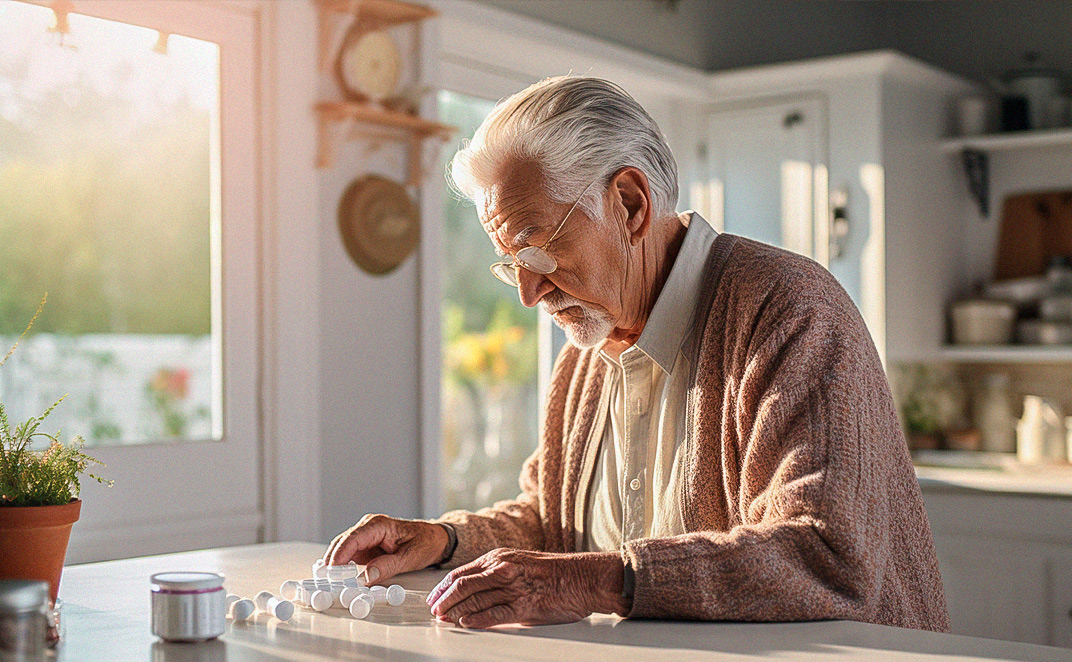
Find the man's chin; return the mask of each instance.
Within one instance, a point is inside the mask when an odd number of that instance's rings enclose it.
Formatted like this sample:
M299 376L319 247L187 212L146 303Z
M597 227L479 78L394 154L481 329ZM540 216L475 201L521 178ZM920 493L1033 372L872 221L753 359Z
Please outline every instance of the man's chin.
M585 349L593 347L604 341L609 335L611 329L595 328L590 330L581 328L575 323L563 323L556 316L552 316L554 323L562 329L570 343L580 348Z

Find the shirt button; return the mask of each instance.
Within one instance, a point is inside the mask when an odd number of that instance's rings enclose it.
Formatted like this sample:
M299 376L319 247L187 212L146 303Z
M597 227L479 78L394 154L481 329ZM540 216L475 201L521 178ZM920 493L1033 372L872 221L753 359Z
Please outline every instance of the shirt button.
M639 490L641 486L641 481L637 478L635 478L630 481L629 486L631 490L635 491Z

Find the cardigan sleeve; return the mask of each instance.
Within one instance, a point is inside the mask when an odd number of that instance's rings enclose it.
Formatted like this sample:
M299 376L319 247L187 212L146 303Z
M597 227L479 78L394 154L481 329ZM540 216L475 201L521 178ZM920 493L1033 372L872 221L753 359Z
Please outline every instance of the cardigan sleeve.
M630 541L622 553L635 570L636 584L631 616L715 620L776 621L827 619L869 620L878 606L888 548L888 505L884 473L887 454L904 445L881 364L862 320L851 303L835 304L788 291L784 297L769 296L749 330L740 334L727 366L726 394L704 396L703 374L697 379L701 402L696 416L721 420L718 426L698 419L695 444L717 444L722 466L695 467L700 497L724 499L732 520L726 530L694 531L680 536Z
M443 563L440 567L452 568L462 565L493 549L500 547L536 550L543 549L543 528L539 513L537 489L540 450L538 449L524 462L519 479L521 492L516 499L498 502L491 506L475 512L462 510L450 511L434 521L448 524L454 527L457 537L457 545L452 556Z

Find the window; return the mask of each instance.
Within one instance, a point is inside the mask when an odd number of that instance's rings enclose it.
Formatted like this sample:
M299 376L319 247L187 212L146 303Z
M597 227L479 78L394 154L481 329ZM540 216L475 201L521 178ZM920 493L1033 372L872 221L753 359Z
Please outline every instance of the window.
M84 480L82 517L72 533L67 559L72 563L181 550L257 542L262 525L258 383L260 332L259 249L259 167L263 143L258 114L257 48L262 7L252 4L75 0L64 23L48 8L30 3L0 1L0 294L3 341L21 332L45 290L50 297L37 327L0 371L0 393L14 420L39 413L65 392L71 394L46 421L47 431L85 435L113 488Z
M0 393L14 421L38 414L66 393L66 400L48 417L46 428L83 436L89 446L138 444L175 439L221 440L223 431L220 349L220 219L219 168L220 49L216 43L81 14L54 15L48 7L8 2L0 4L0 337L6 350L26 326L45 291L49 299L34 329L0 371Z
M474 509L517 496L520 465L535 448L538 440L537 390L537 311L520 305L517 294L492 276L488 266L499 259L480 224L473 205L444 189L442 272L442 364L441 379L442 445L441 482L445 507ZM438 96L441 121L459 127L458 136L469 139L494 106L491 100L444 90ZM445 165L455 151L447 147L441 151Z

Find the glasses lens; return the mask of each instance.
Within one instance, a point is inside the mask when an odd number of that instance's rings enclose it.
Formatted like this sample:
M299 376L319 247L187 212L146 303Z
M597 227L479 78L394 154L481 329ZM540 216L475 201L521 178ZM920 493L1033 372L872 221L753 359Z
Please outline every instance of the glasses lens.
M520 265L528 270L538 274L549 274L555 271L557 267L557 263L553 257L543 249L538 247L531 246L522 249L517 254L515 260Z
M491 270L494 276L504 283L513 287L517 287L517 273L513 264L509 264L502 262L491 265Z

